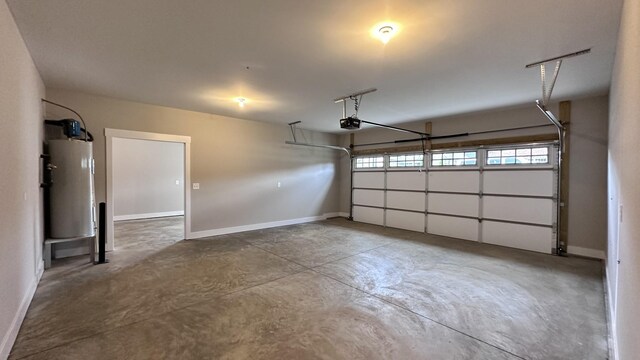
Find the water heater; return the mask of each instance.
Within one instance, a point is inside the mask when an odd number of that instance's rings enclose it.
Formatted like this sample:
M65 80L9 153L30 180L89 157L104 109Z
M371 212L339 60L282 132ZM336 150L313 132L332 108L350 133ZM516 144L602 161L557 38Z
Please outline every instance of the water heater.
M91 237L95 236L96 225L94 183L94 161L92 151L92 142L69 138L48 141L51 174L50 197L50 238L68 238Z

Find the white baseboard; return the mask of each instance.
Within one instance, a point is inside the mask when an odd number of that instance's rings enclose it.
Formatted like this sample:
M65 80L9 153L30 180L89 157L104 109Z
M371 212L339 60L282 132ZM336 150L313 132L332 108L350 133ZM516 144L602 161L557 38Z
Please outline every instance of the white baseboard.
M4 336L0 345L0 359L7 359L10 353L15 341L30 304L36 291L39 282L44 271L44 263L42 260L39 264L38 269L35 275L34 279L22 300L17 312L14 317L8 332Z
M180 216L184 215L184 211L170 211L166 212L146 213L141 214L119 215L114 215L114 221L132 220L141 219L156 218L161 217Z
M619 359L618 352L617 336L616 325L616 319L614 311L613 312L614 307L611 296L612 292L612 280L609 274L609 268L608 263L605 258L605 263L606 295L606 304L608 308L606 309L608 317L608 322L610 354L610 360L615 360Z
M348 218L350 214L347 212L340 212L339 211L338 216L346 218Z
M316 216L300 218L271 222L254 224L239 226L215 229L192 232L187 235L187 239L196 239L208 237L228 234L263 229L298 224L322 220L325 220L330 217L334 217L339 213L328 213L320 216Z
M605 253L603 250L599 250L580 247L572 246L569 245L567 248L569 254L577 255L592 258L601 259L605 259Z

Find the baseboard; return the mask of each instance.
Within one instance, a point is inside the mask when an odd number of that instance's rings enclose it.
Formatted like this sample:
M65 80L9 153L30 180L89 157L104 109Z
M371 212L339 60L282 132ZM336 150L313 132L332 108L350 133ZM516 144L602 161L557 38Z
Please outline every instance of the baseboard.
M350 214L346 212L340 212L339 211L338 216L346 218L349 218Z
M114 221L132 220L143 219L176 216L180 216L184 215L184 211L170 211L166 212L146 213L140 214L120 215L114 216Z
M192 232L187 235L187 239L196 239L209 237L228 234L249 231L257 230L276 227L299 224L304 223L322 220L325 220L330 217L334 217L339 213L328 213L320 216L316 216L300 218L271 222L262 223L239 226L215 229Z
M35 294L38 284L44 271L44 263L42 260L39 264L37 272L34 279L27 292L23 298L19 308L15 315L8 332L4 337L0 346L0 359L7 359L10 353L15 341L32 299Z
M571 254L586 257L600 259L604 260L606 258L605 253L603 250L598 250L580 247L572 246L568 246L567 249L568 254Z
M611 300L612 288L611 278L608 271L608 262L605 261L605 271L606 289L605 300L609 334L608 333L609 352L610 360L615 360L619 359L618 353L617 334L616 327L615 314L613 310L613 304Z

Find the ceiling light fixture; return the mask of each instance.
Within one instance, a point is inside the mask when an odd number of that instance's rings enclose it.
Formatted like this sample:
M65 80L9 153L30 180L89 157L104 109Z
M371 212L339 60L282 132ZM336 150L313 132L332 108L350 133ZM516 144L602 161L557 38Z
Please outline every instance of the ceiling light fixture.
M236 102L237 102L240 108L244 108L245 105L247 101L247 99L242 97L238 97L233 100Z
M372 36L380 40L382 43L387 44L390 39L396 35L400 27L396 24L387 22L377 24L372 28L371 33Z

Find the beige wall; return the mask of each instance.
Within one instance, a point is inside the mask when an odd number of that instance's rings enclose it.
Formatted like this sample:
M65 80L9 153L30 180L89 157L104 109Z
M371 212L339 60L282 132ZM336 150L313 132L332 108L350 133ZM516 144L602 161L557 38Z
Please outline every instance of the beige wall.
M606 172L608 100L606 96L572 100L572 110L570 144L571 159L570 163L569 220L569 229L568 240L569 250L578 248L587 249L587 253L603 254L606 246ZM433 136L547 124L548 121L533 104L529 106L497 110L429 120L433 123L432 132ZM369 128L356 132L355 143L360 144L411 138L417 136L379 128ZM434 140L434 143L487 139L498 137L505 137L551 133L556 131L553 126L489 134L482 134L452 139ZM349 164L346 156L342 156L340 165L342 170L340 207L342 212L349 212ZM424 131L425 121L402 124L408 129ZM349 142L349 135L343 135L340 140L342 145L347 146ZM394 145L379 145L370 147L358 147L357 150L362 149L384 147ZM549 107L558 115L557 103ZM403 145L418 145L418 143L400 144Z
M638 330L640 322L640 308L637 303L640 293L640 189L638 183L640 176L640 146L638 140L640 133L640 0L625 0L620 28L610 96L609 161L609 240L607 270L611 299L614 334L617 341L618 360L636 359L640 353L640 337Z
M96 159L96 196L98 201L105 201L105 144L104 129L109 128L191 136L191 181L200 183L200 189L191 191L192 231L197 232L239 226L317 216L338 211L337 156L336 151L296 147L283 143L291 137L288 126L257 122L113 99L57 89L47 89L47 98L71 107L84 117L88 127L95 137L94 152ZM318 143L335 143L337 136L312 132L304 132L308 141ZM53 108L47 108L47 116L62 116L66 115Z
M7 356L13 344L17 332L35 289L42 267L42 253L43 231L40 180L40 163L39 156L42 151L43 134L41 97L45 94L44 86L12 18L5 1L0 1L0 194L0 359Z
M170 213L184 212L184 144L178 143L132 139L114 138L112 164L113 170L114 213L115 217L138 218L142 218Z

